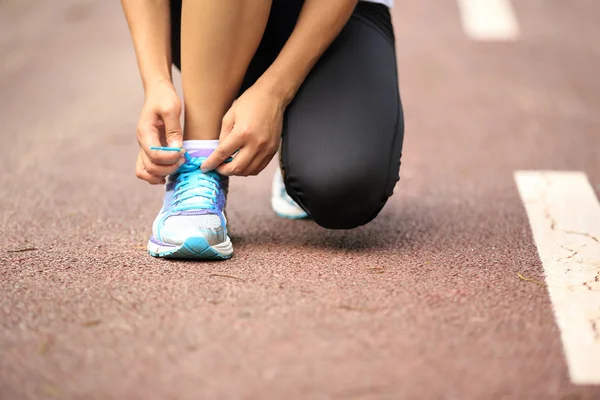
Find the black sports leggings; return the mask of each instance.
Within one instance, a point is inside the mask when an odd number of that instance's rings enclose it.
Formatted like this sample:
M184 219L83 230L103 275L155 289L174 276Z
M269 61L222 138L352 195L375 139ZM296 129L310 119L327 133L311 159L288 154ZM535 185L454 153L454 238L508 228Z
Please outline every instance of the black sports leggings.
M379 213L392 193L398 180L404 128L402 107L399 95L393 30L389 10L383 5L360 2L346 25L310 73L285 113L281 160L287 192L320 226L333 229L349 229L368 223ZM241 91L251 86L276 58L293 30L304 0L274 0L264 36L248 69ZM171 0L173 62L179 67L179 51L181 0Z

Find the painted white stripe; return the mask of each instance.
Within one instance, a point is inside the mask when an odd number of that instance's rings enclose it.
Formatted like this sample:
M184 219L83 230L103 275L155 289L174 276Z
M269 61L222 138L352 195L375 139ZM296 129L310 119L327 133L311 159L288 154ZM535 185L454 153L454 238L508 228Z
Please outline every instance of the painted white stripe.
M578 172L520 171L515 173L515 179L530 222L533 235L544 270L547 284L555 315L560 331L571 380L576 384L600 384L600 205L584 173Z
M509 41L518 39L520 35L520 31L516 16L510 0L458 0L462 23L464 31L471 39L481 41Z

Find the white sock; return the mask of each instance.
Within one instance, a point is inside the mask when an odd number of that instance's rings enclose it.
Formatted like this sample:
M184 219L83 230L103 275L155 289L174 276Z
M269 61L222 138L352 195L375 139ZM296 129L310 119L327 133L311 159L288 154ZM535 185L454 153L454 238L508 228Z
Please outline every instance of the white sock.
M219 143L219 140L183 140L183 146L187 151L194 150L211 149L215 150Z
M215 150L219 143L219 140L183 140L183 146L188 154L193 157L208 157Z

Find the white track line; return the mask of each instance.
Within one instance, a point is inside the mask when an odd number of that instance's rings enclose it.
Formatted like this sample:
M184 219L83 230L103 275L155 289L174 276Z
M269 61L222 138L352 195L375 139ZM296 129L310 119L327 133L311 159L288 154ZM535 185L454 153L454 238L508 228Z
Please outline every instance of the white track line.
M560 331L571 380L576 384L600 384L600 205L584 173L574 172L519 171L515 173L515 179L531 225L533 235L544 270L547 284L555 315Z
M464 31L471 39L479 41L508 41L517 40L520 35L520 29L510 0L458 0L459 7Z

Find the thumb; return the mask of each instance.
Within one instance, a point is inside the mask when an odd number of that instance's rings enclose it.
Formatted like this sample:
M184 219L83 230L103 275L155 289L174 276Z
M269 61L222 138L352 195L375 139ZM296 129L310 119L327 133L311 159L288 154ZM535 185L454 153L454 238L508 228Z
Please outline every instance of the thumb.
M180 113L173 110L162 114L163 120L165 127L165 134L167 143L169 147L176 147L181 148L183 144L183 138L181 125L180 118Z

